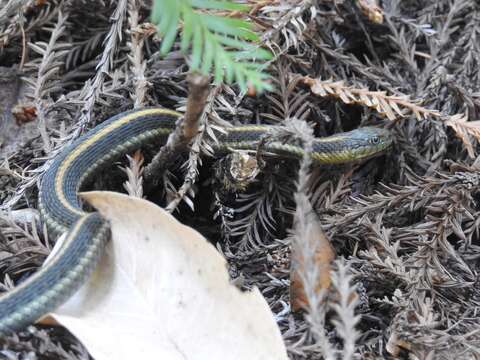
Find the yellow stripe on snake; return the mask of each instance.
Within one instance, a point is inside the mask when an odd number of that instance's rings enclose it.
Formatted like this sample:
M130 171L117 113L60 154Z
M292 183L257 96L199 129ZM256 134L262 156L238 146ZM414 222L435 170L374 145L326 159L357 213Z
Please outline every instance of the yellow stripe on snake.
M49 229L57 235L67 231L67 236L59 251L45 266L11 291L0 296L0 334L18 330L32 323L64 302L84 283L95 267L109 238L109 225L97 212L88 213L83 210L76 194L84 182L104 166L143 145L166 138L175 128L175 124L180 114L170 110L159 108L148 108L118 114L91 130L61 152L54 160L42 179L39 200L41 214ZM392 141L390 134L387 130L371 127L366 127L352 131L314 140L311 155L313 161L320 164L344 163L367 158L382 152L390 146ZM256 150L263 136L268 133L271 127L258 125L247 125L225 129L227 133L219 137L219 142L214 147L215 151L224 152L233 149ZM303 147L277 142L268 142L261 149L284 156L301 158L304 153Z

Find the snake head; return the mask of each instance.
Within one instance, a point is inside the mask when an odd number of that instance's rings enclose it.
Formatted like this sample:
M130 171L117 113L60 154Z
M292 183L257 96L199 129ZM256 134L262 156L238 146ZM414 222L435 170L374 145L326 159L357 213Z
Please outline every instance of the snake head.
M392 134L387 130L374 127L362 127L349 132L335 134L326 138L320 138L314 142L312 157L314 161L325 164L336 164L352 162L363 160L382 154L386 149L392 145Z
M383 154L393 143L393 138L390 131L382 128L370 127L362 127L364 128L359 128L344 134L350 139L347 143L352 153L352 159L360 160Z

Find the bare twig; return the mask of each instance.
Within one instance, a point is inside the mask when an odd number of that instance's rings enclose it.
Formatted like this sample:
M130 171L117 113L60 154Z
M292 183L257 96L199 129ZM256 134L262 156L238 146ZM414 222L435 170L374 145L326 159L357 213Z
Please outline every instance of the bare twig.
M154 177L158 175L168 162L172 155L185 150L192 140L198 133L201 125L200 121L204 110L205 102L208 96L209 90L209 78L205 76L197 74L191 74L188 79L189 83L189 93L187 105L187 110L185 115L181 122L177 125L176 130L170 135L166 144L153 159L151 163L145 168L145 179L148 183L154 181Z

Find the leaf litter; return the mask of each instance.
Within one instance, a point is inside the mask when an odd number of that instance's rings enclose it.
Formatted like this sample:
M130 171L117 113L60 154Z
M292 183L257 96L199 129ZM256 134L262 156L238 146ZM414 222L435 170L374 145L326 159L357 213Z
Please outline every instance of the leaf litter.
M480 117L479 70L480 5L475 0L370 1L275 1L255 2L249 17L261 33L260 42L275 54L268 64L274 90L256 97L247 96L234 87L218 85L206 105L207 125L191 153L183 155L164 172L154 200L164 207L175 198L176 216L211 240L228 261L230 277L246 290L256 286L271 306L291 359L351 358L474 359L480 354L478 263L480 251L478 129ZM13 116L2 116L0 146L20 135L23 139L13 152L1 147L0 174L1 239L0 264L2 290L7 290L37 269L53 245L47 231L37 221L16 216L16 209L36 208L38 180L52 156L86 129L123 110L157 104L181 110L185 107L187 66L176 44L166 58L157 56L161 41L143 28L151 7L142 1L8 1L0 13L0 63L5 67L21 67L12 82L22 81L15 104L21 120L36 114L35 121L13 126ZM394 150L365 164L343 167L310 168L300 173L298 164L284 159L260 158L261 172L242 193L220 186L227 180L215 178L215 168L222 165L207 156L217 128L225 123L275 123L292 127L284 120L292 118L311 123L316 137L375 123L391 128L395 139ZM336 255L330 291L311 292L310 310L304 314L290 312L290 235L309 233L294 225L294 213L308 211L294 195L304 193ZM87 349L63 328L37 325L0 341L2 355L12 359L29 358L89 359ZM91 187L123 190L122 168L114 167L100 176ZM316 92L297 79L301 78L316 81ZM12 101L3 96L2 113L12 108ZM308 134L296 134L300 142L308 144ZM316 277L311 278L307 288L316 289ZM144 194L132 185L129 192ZM316 268L305 268L304 273L315 273ZM142 174L136 169L128 177Z

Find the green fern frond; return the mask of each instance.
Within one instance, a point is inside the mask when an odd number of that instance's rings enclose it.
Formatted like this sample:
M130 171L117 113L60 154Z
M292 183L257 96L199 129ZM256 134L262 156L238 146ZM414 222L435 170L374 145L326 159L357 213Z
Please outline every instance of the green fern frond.
M248 6L227 1L217 0L156 0L152 14L152 21L157 24L159 32L164 36L160 50L163 55L169 52L176 38L180 22L183 27L180 44L181 50L185 52L191 49L191 69L207 74L213 69L214 78L215 82L225 81L229 83L236 82L243 91L247 90L247 85L253 86L257 91L270 90L271 86L268 82L269 75L263 72L262 65L254 61L265 61L271 59L271 53L257 46L253 43L259 40L258 34L252 31L250 23L242 19L232 18L217 15L207 12L207 10L240 11L248 11Z

